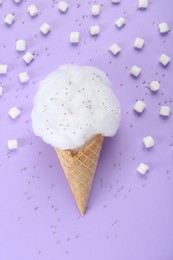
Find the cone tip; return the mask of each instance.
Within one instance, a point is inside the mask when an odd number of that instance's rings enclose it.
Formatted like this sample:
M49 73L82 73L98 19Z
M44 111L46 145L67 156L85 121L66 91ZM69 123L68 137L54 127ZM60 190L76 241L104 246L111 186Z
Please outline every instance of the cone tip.
M84 208L79 208L81 215L84 216L86 212L86 207Z

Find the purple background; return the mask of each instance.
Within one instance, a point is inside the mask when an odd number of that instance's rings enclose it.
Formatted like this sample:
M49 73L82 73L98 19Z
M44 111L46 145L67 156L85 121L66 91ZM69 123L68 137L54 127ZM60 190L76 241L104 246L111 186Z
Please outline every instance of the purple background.
M101 14L97 17L91 17L91 7L95 1L85 1L69 0L69 11L65 14L61 14L57 9L57 1L26 0L17 5L11 0L5 0L0 7L0 63L6 63L10 66L7 75L0 75L0 81L4 88L4 94L0 99L0 260L55 260L59 259L110 260L116 259L121 260L173 260L173 115L166 119L159 117L160 105L169 105L173 110L173 103L172 62L166 67L161 66L158 61L161 54L165 53L173 59L173 36L172 31L165 35L160 35L158 28L158 23L167 22L173 29L173 20L172 16L173 4L172 0L151 0L148 10L137 10L137 0L122 0L121 4L115 5L109 0L97 0L102 6ZM105 71L113 83L113 87L122 105L122 124L116 136L105 140L102 152L93 185L86 215L81 217L53 148L34 136L31 126L30 114L32 109L32 101L37 89L38 82L61 64L70 62L82 65L93 65ZM14 42L18 39L26 39L28 50L34 53L35 59L28 67L22 59L23 53L17 53ZM143 99L146 104L146 108L143 114L139 116L133 112L133 106L137 99ZM69 35L70 31L79 31L81 35L81 42L76 46L72 46L69 42ZM153 135L156 145L150 150L146 150L143 145L142 138L148 135ZM21 117L13 121L8 115L8 110L15 105L22 110ZM27 7L35 2L41 14L32 19L27 12ZM153 94L148 88L150 80L160 80L161 88L158 93ZM142 161L150 166L149 172L143 177L135 170ZM135 50L133 46L136 37L144 37L146 46L140 51ZM43 22L50 23L52 30L47 36L43 36L38 30ZM108 52L109 48L116 41L122 48L121 53L115 57ZM102 31L98 37L91 37L89 33L89 26L99 24ZM18 73L28 71L31 80L26 84L19 84ZM7 139L18 139L19 147L17 151L9 151L7 145ZM140 77L136 79L129 75L130 70L133 65L141 67L142 71ZM4 25L4 18L7 13L15 13L15 23L11 26ZM113 22L121 16L125 17L127 23L123 28L117 29Z

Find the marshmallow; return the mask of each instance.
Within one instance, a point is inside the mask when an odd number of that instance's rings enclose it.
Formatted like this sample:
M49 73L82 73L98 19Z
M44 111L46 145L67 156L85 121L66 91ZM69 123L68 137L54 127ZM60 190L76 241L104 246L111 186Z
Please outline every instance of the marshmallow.
M121 0L112 0L112 3L117 3L115 4L120 3Z
M149 166L146 164L142 163L138 166L137 170L138 172L144 175L149 169Z
M34 59L34 55L30 52L28 51L23 57L24 61L28 64Z
M8 111L9 116L13 119L15 119L19 117L21 113L21 112L18 108L14 107L12 108Z
M38 15L39 12L36 6L34 5L30 5L28 8L28 13L29 13L31 17Z
M169 116L171 112L171 108L168 106L161 106L160 111L160 115L163 116L168 117Z
M160 23L159 25L159 29L160 33L167 33L169 31L169 27L167 23L165 21L164 23Z
M65 1L60 1L58 5L58 9L62 12L66 12L69 6Z
M139 68L139 67L134 65L132 68L130 73L132 73L130 74L136 77L138 77L141 72L141 68Z
M120 28L126 24L126 22L124 18L122 17L121 17L115 21L115 25Z
M12 25L12 22L13 24L15 17L14 19L14 15L10 14L8 14L6 15L4 20L6 24L11 25Z
M148 136L143 138L143 142L146 148L150 148L154 146L155 143L153 137L152 136Z
M27 72L23 72L19 74L19 79L21 83L25 83L29 81L29 76Z
M13 150L18 148L18 144L16 139L12 139L14 140L8 140L8 148L9 150Z
M138 7L142 9L146 9L148 6L148 0L139 0L138 5Z
M111 51L113 55L117 55L121 50L121 48L117 45L119 44L114 43L110 48L109 50Z
M99 4L96 4L92 6L92 12L91 10L92 14L92 15L96 16L100 14L101 8Z
M0 74L6 74L8 70L8 65L6 64L0 64Z
M0 96L4 95L3 94L3 88L0 84Z
M26 49L26 41L24 40L17 40L16 43L16 50L19 51L25 51Z
M133 108L136 112L141 113L142 113L146 106L146 105L143 101L139 100L138 100L135 104Z
M19 3L23 1L24 0L14 0L15 3Z
M95 26L91 26L90 29L90 33L92 36L97 35L100 33L100 27L97 25L93 25Z
M73 43L79 43L80 37L80 33L78 32L71 32L70 35L70 42Z
M40 31L45 35L49 32L51 28L49 24L47 23L43 23L40 28Z
M157 92L160 88L160 83L157 81L152 81L150 84L150 89L155 92L156 90Z
M163 53L160 57L159 62L160 60L160 64L161 62L165 67L170 61L170 57L168 55L164 54Z
M134 44L134 47L138 49L142 49L144 44L144 39L137 37Z

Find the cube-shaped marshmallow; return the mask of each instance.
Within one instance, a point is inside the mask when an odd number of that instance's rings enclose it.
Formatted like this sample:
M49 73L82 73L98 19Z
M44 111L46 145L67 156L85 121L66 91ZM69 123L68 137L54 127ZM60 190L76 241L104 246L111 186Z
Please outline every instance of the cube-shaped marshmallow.
M6 64L0 64L0 74L6 74L8 70L8 65Z
M164 23L160 23L159 25L159 29L160 33L167 33L169 31L169 27L167 23L165 21Z
M147 164L143 163L142 163L138 166L137 170L139 173L145 175L143 174L147 174L145 173L149 170L149 166Z
M100 27L97 25L93 25L95 26L91 26L90 29L90 33L92 36L97 35L100 33Z
M138 3L138 7L142 9L146 9L148 6L148 0L139 0Z
M134 44L134 47L138 49L142 49L144 44L144 39L137 37Z
M169 116L171 112L171 108L168 106L161 106L160 111L160 115L163 116L168 117Z
M40 31L45 35L51 30L51 26L47 23L43 23L40 28Z
M149 148L153 147L155 143L153 137L151 136L147 136L143 138L143 142L146 148Z
M101 8L99 4L94 4L92 7L92 11L91 11L93 16L96 16L100 14Z
M34 59L34 55L30 52L28 51L23 57L24 61L28 64Z
M121 17L115 21L115 25L119 28L120 28L126 24L126 22L124 18L122 17Z
M19 79L21 83L25 83L29 81L29 76L27 72L23 72L19 74Z
M165 67L170 61L170 57L168 55L164 54L163 54L160 56L160 60L159 58L160 63L164 65Z
M113 55L117 55L121 50L121 49L118 44L114 43L109 49L112 53Z
M18 148L18 143L16 139L11 139L13 140L8 140L8 148L9 150L13 150Z
M62 13L66 12L69 6L67 2L63 1L60 1L58 5L58 9L62 12L64 12Z
M150 89L155 92L156 90L157 92L160 88L160 83L157 81L151 81L150 84Z
M19 51L25 51L26 49L26 41L24 40L17 40L16 43L16 50Z
M3 88L0 84L0 96L4 95L3 94Z
M78 32L71 32L70 35L70 42L73 43L79 43L80 37L80 33Z
M15 119L19 117L21 113L21 111L16 107L12 107L8 112L9 116L13 119Z
M146 105L143 101L139 100L138 100L135 104L133 108L136 112L141 113L143 112L146 106Z
M37 5L32 4L34 5L30 5L28 8L28 13L29 13L31 17L33 17L37 15L38 15L39 11L36 6Z
M14 15L10 14L8 14L6 15L4 20L6 24L11 25L13 24L11 23L13 23L15 18Z
M136 77L138 77L141 72L141 68L135 65L131 68L131 73L130 71L131 75L132 75Z
M120 3L121 0L112 0L112 3L117 3L115 4Z

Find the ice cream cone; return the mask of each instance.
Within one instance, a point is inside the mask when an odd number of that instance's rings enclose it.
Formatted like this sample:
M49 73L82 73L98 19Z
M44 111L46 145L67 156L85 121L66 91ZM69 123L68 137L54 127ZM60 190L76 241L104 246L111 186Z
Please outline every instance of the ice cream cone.
M84 215L86 210L88 200L96 169L102 145L104 138L103 136L99 134L87 145L83 148L81 148L77 153L72 150L61 150L55 147L55 150L61 163L63 169L75 199L79 209L82 215Z

